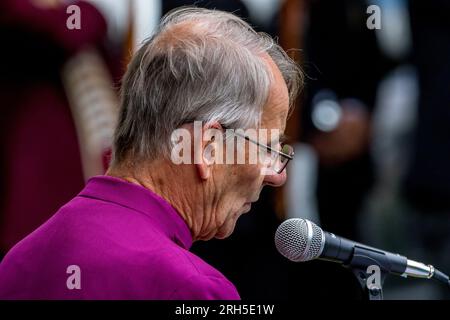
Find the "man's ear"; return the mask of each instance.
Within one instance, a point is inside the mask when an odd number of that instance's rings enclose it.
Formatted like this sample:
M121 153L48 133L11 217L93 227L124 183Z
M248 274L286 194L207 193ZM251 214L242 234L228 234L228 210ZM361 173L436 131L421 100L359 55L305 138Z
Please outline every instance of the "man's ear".
M196 165L199 175L202 180L206 180L210 178L214 165L223 163L223 136L224 134L222 126L217 122L216 122L206 124L202 127L201 140L198 144L199 148L194 146L194 157L200 160Z

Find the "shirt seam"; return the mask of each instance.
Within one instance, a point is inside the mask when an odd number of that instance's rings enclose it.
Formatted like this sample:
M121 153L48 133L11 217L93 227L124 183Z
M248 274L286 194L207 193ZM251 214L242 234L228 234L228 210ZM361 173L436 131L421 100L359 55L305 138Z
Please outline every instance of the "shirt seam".
M207 275L200 273L191 275L187 278L186 277L186 282L187 282L193 278L196 277L203 277L209 279L216 279L221 281L225 283L229 286L231 286L233 287L232 283L227 279L222 276L223 277L218 277L211 275ZM180 285L175 288L169 296L168 299L171 299L175 293L179 292L182 286ZM199 271L196 268L197 272Z

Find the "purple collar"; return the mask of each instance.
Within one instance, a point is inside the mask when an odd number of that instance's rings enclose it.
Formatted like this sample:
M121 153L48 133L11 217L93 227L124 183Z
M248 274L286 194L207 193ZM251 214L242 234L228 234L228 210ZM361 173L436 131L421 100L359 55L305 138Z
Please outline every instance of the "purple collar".
M89 179L85 187L78 196L93 198L114 203L144 214L152 218L158 228L171 239L179 245L188 250L189 250L192 244L192 237L189 228L175 209L164 199L155 193L141 186L116 177L106 176L96 176Z

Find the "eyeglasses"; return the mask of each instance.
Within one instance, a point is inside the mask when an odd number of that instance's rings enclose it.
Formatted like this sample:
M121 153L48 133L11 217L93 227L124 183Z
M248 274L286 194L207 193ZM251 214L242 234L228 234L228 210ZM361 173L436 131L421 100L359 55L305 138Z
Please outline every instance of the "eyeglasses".
M284 170L290 161L293 160L294 154L294 148L287 144L281 143L281 151L275 149L269 146L259 142L253 139L246 135L241 134L232 129L232 133L237 136L244 138L246 140L255 144L259 147L266 150L268 152L270 152L271 158L270 166L267 169L273 170L276 174L281 174ZM227 131L231 128L221 124L222 128ZM191 123L196 120L187 120L182 123Z
M248 141L253 143L262 148L268 151L271 155L271 159L270 168L278 174L281 174L286 167L290 160L293 160L294 155L294 151L293 147L287 144L281 143L281 151L275 149L267 145L261 143L245 135L243 135L235 131L234 134L243 138Z

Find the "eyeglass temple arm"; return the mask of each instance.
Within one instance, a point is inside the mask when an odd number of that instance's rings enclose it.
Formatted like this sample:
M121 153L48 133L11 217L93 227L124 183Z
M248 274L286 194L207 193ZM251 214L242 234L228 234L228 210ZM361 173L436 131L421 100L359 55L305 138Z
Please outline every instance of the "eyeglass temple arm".
M254 140L247 136L243 135L239 133L234 132L234 134L244 138L245 139L258 145L265 148L269 151L274 152L287 158L290 160L293 160L293 156L289 155L285 153L274 149L266 144L260 143Z

